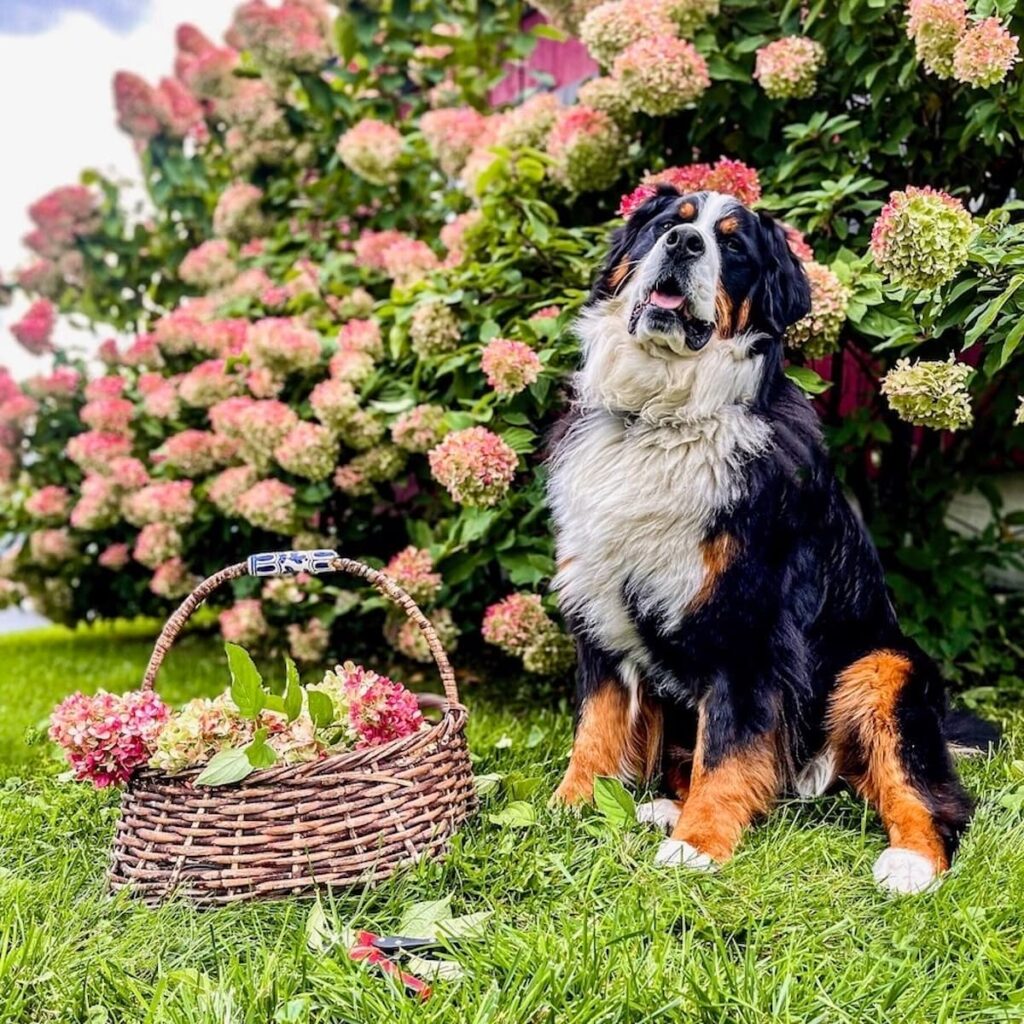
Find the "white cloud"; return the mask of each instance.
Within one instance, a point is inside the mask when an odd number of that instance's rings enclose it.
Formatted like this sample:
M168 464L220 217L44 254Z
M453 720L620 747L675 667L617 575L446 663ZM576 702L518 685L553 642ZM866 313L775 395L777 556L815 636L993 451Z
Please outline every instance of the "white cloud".
M171 72L174 54L174 31L179 22L193 22L212 38L219 38L229 22L237 0L153 0L145 19L130 31L118 33L83 12L68 12L50 30L34 35L0 35L0 95L6 97L4 116L5 157L0 195L0 267L6 274L29 259L19 241L30 227L25 209L34 199L50 189L76 181L82 168L93 167L117 179L137 179L137 162L130 140L115 127L111 80L118 69L134 70L151 82ZM46 362L26 355L10 334L7 325L22 314L24 302L0 310L0 365L7 365L17 377L41 371ZM94 346L103 336L62 327L58 342Z

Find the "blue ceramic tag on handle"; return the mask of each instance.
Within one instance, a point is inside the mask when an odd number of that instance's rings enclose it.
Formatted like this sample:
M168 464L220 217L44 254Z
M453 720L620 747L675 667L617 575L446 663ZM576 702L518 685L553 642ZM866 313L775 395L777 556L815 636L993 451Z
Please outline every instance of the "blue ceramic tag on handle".
M333 561L339 557L336 551L327 549L269 552L253 554L247 560L247 570L250 576L262 577L295 575L299 573L321 574L333 570Z

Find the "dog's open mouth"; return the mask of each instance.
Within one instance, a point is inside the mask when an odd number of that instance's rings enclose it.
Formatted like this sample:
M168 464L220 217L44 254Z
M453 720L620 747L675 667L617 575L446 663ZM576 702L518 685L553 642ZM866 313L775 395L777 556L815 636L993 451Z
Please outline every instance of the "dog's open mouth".
M713 324L692 315L690 301L675 275L669 274L658 280L646 298L636 304L630 317L629 326L630 333L635 333L640 320L645 312L649 312L656 327L674 328L683 334L687 347L694 351L699 351L707 344L713 331Z

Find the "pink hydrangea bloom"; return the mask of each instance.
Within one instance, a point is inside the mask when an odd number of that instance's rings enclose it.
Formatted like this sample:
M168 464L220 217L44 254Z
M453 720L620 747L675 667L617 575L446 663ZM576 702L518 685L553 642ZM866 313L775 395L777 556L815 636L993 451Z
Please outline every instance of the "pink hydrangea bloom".
M68 458L82 469L105 473L111 461L118 456L130 454L132 443L131 438L124 434L113 434L94 431L88 431L70 438L66 445L65 452Z
M490 386L501 395L511 395L517 393L536 381L542 370L542 365L536 353L525 343L504 338L494 338L485 346L481 359L481 367Z
M181 597L189 593L198 582L198 577L191 572L180 557L174 557L163 563L157 567L150 581L149 588L156 596L168 599L173 599Z
M181 306L157 320L153 328L153 337L162 351L170 355L182 355L193 352L204 329L203 323L193 311L192 306Z
M347 661L326 674L318 688L331 695L336 710L347 708L348 723L356 739L355 746L360 749L389 742L415 733L425 724L414 694L399 683Z
M274 457L281 466L290 473L315 481L326 479L335 467L338 451L338 442L333 432L324 426L306 421L300 421L288 433L275 448Z
M682 193L701 191L716 191L732 195L748 206L756 204L761 198L761 187L758 172L753 168L740 161L723 157L713 164L699 163L667 168L660 172L647 176L636 190L622 197L618 212L627 218L648 199L656 194L658 184L672 185Z
M178 276L185 283L204 290L211 290L227 284L237 275L237 268L231 256L228 242L223 239L212 239L202 243L187 253L178 268Z
M242 427L242 433L240 437L242 444L241 454L245 460L260 466L267 465L276 447L298 422L297 414L287 404L274 400L252 401L249 407L240 414L239 421Z
M136 490L150 483L149 475L144 464L139 459L129 456L117 456L110 461L108 472L110 478L116 486L125 491L131 491Z
M77 691L60 703L51 714L49 737L63 748L76 778L81 781L90 781L97 789L126 783L149 759L156 738L170 714L168 707L151 691L135 691L122 695L111 694L101 690L91 697Z
M815 93L818 74L825 62L825 49L818 41L802 36L788 36L772 42L757 50L753 78L759 82L768 97L773 99L808 98Z
M950 78L953 73L953 57L955 49L967 26L967 10L964 0L909 0L907 7L908 17L907 36L914 41L917 59L923 63L928 71L941 78Z
M446 432L444 408L430 404L421 404L398 416L391 428L391 437L395 444L407 451L417 453L427 452L442 440Z
M249 331L249 349L254 363L277 373L285 373L312 368L319 364L322 356L322 346L319 336L300 321L292 318L265 318L256 322Z
M77 239L94 231L99 222L96 197L90 189L81 185L59 187L47 193L31 204L28 209L29 216L36 228L24 241L27 246L41 255L55 259L61 257Z
M97 562L101 567L116 571L125 567L130 559L129 545L124 543L114 543L105 548L97 557Z
M220 237L243 242L262 231L264 223L261 211L261 205L264 195L262 189L250 183L238 181L231 184L220 195L213 214L213 226L215 234Z
M242 599L221 613L218 619L222 635L226 641L248 647L255 645L264 636L268 633L268 626L263 614L261 601L257 599Z
M52 336L56 321L56 313L53 305L48 299L39 299L32 304L19 320L10 325L10 329L16 340L32 355L41 355L53 351Z
M430 604L438 596L442 583L442 576L434 570L433 558L428 550L409 545L393 556L383 570L419 604Z
M295 661L306 664L319 662L323 659L329 646L330 636L327 626L317 618L312 618L304 625L292 622L286 629L290 652Z
M136 540L133 552L134 559L146 567L154 570L162 563L182 553L183 541L180 533L175 527L167 523L149 523L142 528Z
M155 368L163 365L163 360L155 337L151 334L141 334L126 348L121 358L121 362L126 366Z
M244 415L254 404L253 399L247 396L239 396L226 399L209 407L207 415L215 431L229 437L239 438L244 432Z
M109 374L91 380L86 386L84 392L85 398L89 401L120 398L123 394L127 384L126 379L118 375Z
M527 647L533 643L538 635L553 627L552 621L544 609L539 594L513 593L504 599L488 607L485 612L482 627L482 636L485 641L497 646L510 655L521 657Z
M56 261L44 257L18 270L16 274L17 283L24 291L41 295L52 298L58 294L61 288L64 276Z
M379 324L376 320L354 318L346 322L339 331L338 340L339 348L348 349L367 353L374 358L380 358L383 354L383 344Z
M440 230L439 235L442 243L448 251L446 265L453 266L457 265L463 261L467 234L482 222L483 218L482 212L478 210L473 210L458 215Z
M115 524L119 519L121 494L115 482L108 477L95 473L88 473L81 483L79 499L70 513L70 523L74 528L88 531L105 529Z
M265 367L256 367L247 374L245 380L246 386L253 397L260 399L270 399L279 396L284 387L285 382L284 378Z
M369 353L348 348L341 348L330 358L329 369L331 377L337 380L358 383L363 381L372 374L375 366L374 358Z
M295 0L286 0L278 7L270 7L261 0L248 0L236 9L230 36L240 43L240 47L250 51L257 62L272 70L298 72L313 72L319 70L331 54L326 35L326 18L314 10L313 5Z
M143 396L142 407L147 414L158 419L173 419L179 414L180 402L177 388L180 377L165 378L156 373L143 375L138 382L139 389Z
M496 504L506 493L514 476L518 460L516 454L500 437L483 427L476 426L451 433L428 454L433 477L446 488L453 499L460 504L486 507Z
M615 181L620 172L620 162L624 141L619 128L607 114L584 106L577 106L567 109L558 116L547 138L547 152L554 162L551 173L561 184L575 192L601 190Z
M188 405L200 408L207 408L239 394L243 390L244 382L238 374L227 370L227 363L223 358L203 361L181 377L177 390L179 397Z
M26 512L34 518L41 521L51 523L60 523L65 521L69 510L70 496L67 488L55 485L50 485L40 488L26 499L24 507Z
M337 152L343 163L356 174L373 184L384 185L394 184L398 177L398 164L403 148L403 137L393 126L371 118L364 118L343 134L337 143Z
M76 552L76 547L70 533L65 527L33 531L29 536L29 552L31 560L36 564L46 568L55 568L73 558Z
M24 382L24 389L26 393L38 398L48 397L58 399L72 397L78 393L80 385L80 376L77 371L69 367L57 367L51 374L38 376L30 378Z
M995 17L988 17L972 25L958 42L953 54L953 75L958 81L973 87L988 87L1003 81L1019 58L1019 40Z
M93 430L113 434L130 434L131 422L135 412L135 406L130 400L121 398L101 398L87 403L81 408L80 415L81 421Z
M439 108L425 112L420 119L419 127L433 155L445 173L451 177L457 176L487 128L487 119L472 107Z
M621 83L632 109L654 116L664 116L675 112L697 100L711 84L706 61L691 43L671 37L655 36L636 41L627 47L615 60L613 74Z
M579 27L579 38L596 61L604 67L610 67L618 55L633 42L654 36L670 38L677 35L677 29L667 11L668 5L661 0L609 0L591 9L582 20Z
M310 395L310 402L315 415L326 427L337 430L346 426L360 409L358 398L350 382L336 378L332 378L317 384Z
M158 102L156 90L136 74L121 70L115 74L113 82L114 100L117 116L117 124L120 129L137 141L143 143L147 142L161 131L161 119L158 109Z
M368 230L363 232L354 244L353 249L357 264L365 269L381 271L385 269L384 255L388 249L397 243L409 240L409 236L400 231L390 229L382 231L376 231Z
M236 499L236 513L253 525L271 532L288 534L295 528L296 512L294 502L294 489L280 480L271 478L258 481Z
M175 79L166 77L161 79L156 88L154 98L154 110L161 125L168 135L175 138L183 138L187 136L202 138L206 137L206 131L202 106L185 85Z
M190 479L149 484L125 499L123 505L124 514L130 523L140 526L156 522L168 523L179 527L188 525L195 516L196 506L193 496L193 483Z
M190 477L202 476L231 460L239 447L235 440L213 432L194 429L189 429L171 436L153 453L152 460L155 465L163 465Z
M228 468L222 471L211 480L207 493L208 500L223 513L232 517L238 514L237 505L239 497L251 488L257 482L257 472L254 467L247 465Z
M431 272L439 268L440 262L437 256L425 242L416 239L404 238L394 243L384 251L382 256L385 272L399 285L404 286L421 279Z
M116 339L110 338L105 340L98 346L96 354L98 359L108 367L113 367L118 365L121 361L121 357Z
M38 410L38 403L31 397L23 393L19 393L0 402L0 424L11 427L19 428L25 425Z

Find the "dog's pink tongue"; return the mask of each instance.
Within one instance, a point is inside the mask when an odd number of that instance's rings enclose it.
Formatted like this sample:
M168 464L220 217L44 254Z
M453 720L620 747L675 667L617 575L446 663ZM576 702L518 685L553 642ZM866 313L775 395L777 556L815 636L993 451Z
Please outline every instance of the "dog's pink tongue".
M669 295L655 290L651 292L650 298L650 302L654 305L667 310L674 310L680 308L684 301L684 297L680 295Z

